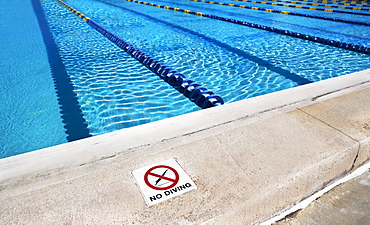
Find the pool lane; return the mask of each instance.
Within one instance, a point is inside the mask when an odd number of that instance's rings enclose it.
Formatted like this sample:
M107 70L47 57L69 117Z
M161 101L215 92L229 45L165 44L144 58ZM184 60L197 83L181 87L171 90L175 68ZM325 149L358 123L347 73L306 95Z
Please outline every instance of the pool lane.
M331 1L325 0L321 1L317 0L309 1L305 0L301 0L300 2L305 3L314 3L319 4L332 5L336 6L341 5L350 6L354 6L369 7L369 4L365 1L337 1L335 0ZM283 1L275 0L271 0L274 1L281 2Z
M292 16L288 14L275 14L268 12L232 7L226 7L222 5L201 3L202 2L196 2L185 0L177 2L173 2L164 0L153 0L152 3L166 6L170 6L219 16L248 22L290 31L333 40L356 45L362 45L370 48L369 27L360 25L340 23L333 21L325 21L318 19ZM224 0L225 3L236 2L228 0ZM253 7L255 3L247 4L247 6ZM366 18L366 22L369 22L367 15ZM300 11L291 11L295 13ZM316 11L312 10L310 11L314 12Z
M343 9L359 10L370 11L369 6L366 4L346 4L341 2L334 4L332 2L327 3L300 1L279 0L278 0L273 0L269 1L264 1L267 2L263 4L265 4L268 2L284 3L298 5L306 5L317 6L327 8L331 8L336 9L334 8ZM233 0L236 1L246 1L244 0Z
M222 2L228 3L231 4L241 4L253 7L267 7L275 10L279 10L292 12L308 14L318 16L322 16L334 18L342 18L342 19L358 21L365 22L369 22L368 17L367 15L360 15L348 14L338 13L326 11L320 11L301 8L297 8L287 7L276 5L266 4L260 3L256 3L249 1L248 2L231 0L223 0ZM271 1L264 1L262 2L271 3L275 3L277 2ZM186 1L188 0L183 0Z
M151 16L140 13L135 11L131 11L136 14L147 18L153 21L182 30L182 31L198 37L208 42L218 46L221 48L234 53L240 57L242 57L258 64L264 66L269 70L275 72L296 83L300 85L308 84L313 82L313 81L306 79L288 71L281 68L275 66L267 61L260 58L247 53L231 46L225 43L223 43L215 39L209 37L205 35L183 27L161 20ZM114 7L118 7L116 5L105 2L104 4L110 5ZM129 8L124 10L130 11Z
M337 6L330 6L311 3L302 3L298 2L290 3L290 5L288 0L285 4L285 2L271 2L265 1L245 0L235 0L233 1L245 2L249 2L257 4L270 5L285 7L295 8L300 9L305 9L319 11L333 13L339 13L355 15L368 16L370 16L370 13L365 13L365 12L369 12L370 10L366 8L355 7L341 6L335 7ZM343 9L345 10L339 10L335 8ZM361 9L363 12L360 12Z
M0 1L0 34L1 38L0 43L0 88L0 158L7 157L67 142L65 130L63 125L58 102L56 95L44 42L31 1L17 0L12 1Z
M267 12L284 14L288 15L299 16L303 17L319 19L332 21L341 22L345 23L362 25L366 26L370 26L370 23L358 21L346 20L338 18L334 18L321 16L317 16L308 14L297 13L288 11L269 9L271 8L254 7L248 6L242 4L238 4L219 2L214 1L198 0L188 0L191 1L203 3L213 4L231 7L236 7L246 9L257 10Z
M128 42L117 36L104 28L95 22L64 2L60 0L57 1L69 10L88 24L97 31L103 35L108 39L134 58L151 71L161 78L170 85L181 93L190 100L203 109L221 105L225 103L222 98L198 84L193 81L188 79L182 74L174 70L167 65L160 61L154 58L145 52L137 48Z
M339 41L332 40L297 32L287 30L279 29L274 27L268 26L252 23L246 21L231 19L226 17L222 17L210 14L183 9L175 7L168 6L164 6L159 4L143 2L134 0L125 0L127 1L140 4L176 11L176 12L187 13L194 15L213 19L227 22L240 25L258 29L276 33L281 34L314 42L327 45L345 49L348 50L362 53L366 54L370 54L370 49L362 45L358 45Z
M97 135L151 122L199 110L201 109L196 105L163 81L129 55L87 24L53 0L53 1L42 1L51 30L59 50L67 72L71 79L89 129L92 135Z
M32 0L32 4L37 18L47 51L50 67L54 82L59 104L60 104L61 114L66 132L68 141L73 141L85 138L91 136L90 132L87 126L86 120L84 119L82 110L74 91L74 87L62 60L57 46L49 28L47 20L46 20L42 6L39 0Z

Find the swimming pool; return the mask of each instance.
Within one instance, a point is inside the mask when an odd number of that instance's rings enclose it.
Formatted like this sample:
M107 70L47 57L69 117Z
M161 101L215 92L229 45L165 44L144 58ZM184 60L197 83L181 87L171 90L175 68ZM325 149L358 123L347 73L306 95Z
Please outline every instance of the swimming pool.
M0 132L1 158L67 142L68 135L77 127L83 127L90 135L97 135L194 111L201 109L141 64L54 0L22 2L18 0L11 3L3 3L5 8L22 9L26 13L28 7L37 11L21 24L10 20L15 17L9 11L3 14L10 18L2 25L7 52L1 53L1 73L7 75L0 77L2 102ZM354 72L369 68L370 59L368 55L253 28L127 1L65 0L66 3L80 11L101 26L166 64L220 96L228 103ZM328 21L191 1L155 1L149 2L230 18L353 44L370 47L369 26ZM67 110L80 110L77 124L65 124L61 114L62 98L76 98L77 104L63 107ZM368 16L327 13L328 17L338 17L354 21L367 21ZM45 32L41 35L39 22L44 19L53 42L45 45ZM11 33L18 26L23 26L27 39ZM68 97L57 86L59 82L73 89ZM318 11L293 8L283 9L315 15ZM10 56L15 54L29 57L27 61L21 61ZM222 1L226 3L252 5L257 3ZM69 79L57 80L59 72ZM41 4L44 16L37 9L37 4ZM264 4L263 8L281 7ZM60 58L54 62L50 63L52 58Z

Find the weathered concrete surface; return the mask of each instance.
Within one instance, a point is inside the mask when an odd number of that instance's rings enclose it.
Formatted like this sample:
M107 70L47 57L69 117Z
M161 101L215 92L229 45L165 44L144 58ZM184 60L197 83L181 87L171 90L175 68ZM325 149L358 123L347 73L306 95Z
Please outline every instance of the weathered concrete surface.
M284 219L275 223L275 225L304 225L308 224L315 225L348 224L355 225L361 225L370 224L370 169L366 173L336 187L312 203L307 207Z
M263 113L253 116L240 118L232 122L225 123L151 144L128 149L122 149L115 154L82 164L42 172L30 177L3 181L0 185L0 224L202 224L249 224L259 222L275 214L315 192L333 180L345 174L361 162L369 158L368 149L364 148L369 137L365 124L369 122L370 114L370 87L351 94L330 99L319 104L301 108L289 112L271 113ZM175 157L180 164L197 185L198 189L148 209L131 175L130 171ZM349 113L354 109L361 109L361 113ZM101 147L98 143L90 147L90 149ZM112 143L113 151L119 143ZM346 116L338 115L344 112ZM124 142L126 137L121 137Z
M366 91L362 91L358 92L352 93L343 96L340 98L336 98L331 100L318 103L302 109L304 112L309 114L319 120L323 121L329 125L359 142L360 145L359 154L354 166L357 166L362 164L370 159L370 118L368 113L364 113L363 109L367 109L370 103L369 96Z

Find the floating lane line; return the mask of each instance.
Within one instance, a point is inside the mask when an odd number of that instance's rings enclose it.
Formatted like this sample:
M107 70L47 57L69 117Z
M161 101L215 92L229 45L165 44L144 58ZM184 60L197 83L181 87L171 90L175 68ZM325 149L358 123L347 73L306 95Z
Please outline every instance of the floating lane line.
M139 49L105 29L72 7L65 3L61 0L56 0L61 4L104 36L109 40L128 53L151 71L157 75L197 105L203 109L221 105L224 104L223 98L217 95L191 80L186 79L184 75L174 70L168 66L161 62L155 59L146 53Z
M357 21L353 21L336 18L331 18L319 16L311 15L307 14L303 14L292 12L264 8L256 7L252 7L244 5L235 4L231 4L219 2L202 0L187 0L190 1L199 2L203 3L214 4L232 7L236 7L240 8L256 10L268 12L277 13L288 15L299 16L311 18L326 20L331 21L346 23L359 25L370 26L370 23L363 22Z
M355 3L357 4L351 4L355 2L350 3L346 3L346 1L339 1L341 2L335 1L316 1L298 0L267 0L269 1L287 3L294 4L298 4L311 5L318 6L335 8L338 6L351 6L346 9L349 9L355 7L369 7L369 5L367 3L363 2L360 3L362 4Z
M167 9L179 12L191 14L218 20L232 23L262 30L268 31L293 37L314 42L331 46L348 50L362 53L366 54L370 54L370 48L363 46L351 44L323 38L291 31L270 27L252 23L233 19L217 16L199 12L194 12L194 11L166 6L164 6L157 4L133 0L126 0L124 1L152 6L160 8Z
M314 1L302 0L301 3L302 1L305 2L322 3L335 4L341 4L345 5L358 6L367 5L369 4L365 1L334 1L336 0L332 1L328 1L324 0L323 1L315 0ZM359 2L361 4L356 4Z
M297 1L279 0L271 0L269 1L277 2L293 4L298 4L309 5L322 7L331 8L349 9L352 10L359 10L370 11L368 8L366 9L355 7L347 7L347 5L345 6L336 6L324 4L313 3L301 2ZM365 5L355 5L358 6L363 6ZM368 7L368 6L364 6L366 7ZM344 3L343 5L345 5Z
M350 4L338 2L330 2L320 1L322 2L316 1L311 2L314 3L320 3L334 5L342 5L349 6L364 7L369 7L367 3L355 4ZM304 1L307 2L309 1ZM272 1L274 0L270 0Z
M233 0L236 1L248 2L252 3L268 5L280 6L293 8L306 9L319 11L328 12L333 12L337 13L350 14L366 16L370 16L370 14L357 12L345 11L338 10L332 9L324 9L312 7L300 6L290 5L286 4L274 3L265 2L252 0ZM342 9L346 9L345 6L344 8L340 8ZM370 11L370 8L369 10L366 11Z

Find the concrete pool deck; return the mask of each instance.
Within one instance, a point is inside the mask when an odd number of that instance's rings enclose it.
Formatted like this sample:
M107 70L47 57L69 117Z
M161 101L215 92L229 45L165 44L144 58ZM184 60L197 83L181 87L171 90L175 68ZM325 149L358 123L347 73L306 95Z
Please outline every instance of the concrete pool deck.
M0 160L0 223L5 224L250 224L264 221L308 197L367 162L370 158L370 69L359 72L225 105L122 130ZM175 158L199 188L151 207L147 206L130 172L171 158Z

